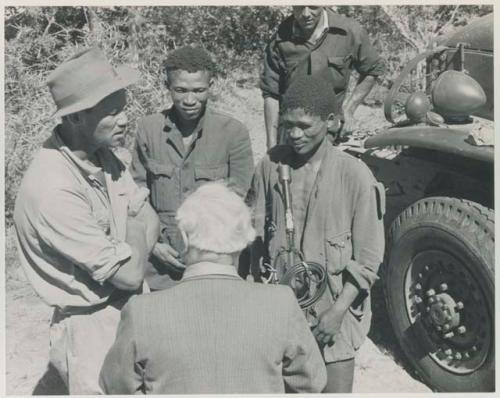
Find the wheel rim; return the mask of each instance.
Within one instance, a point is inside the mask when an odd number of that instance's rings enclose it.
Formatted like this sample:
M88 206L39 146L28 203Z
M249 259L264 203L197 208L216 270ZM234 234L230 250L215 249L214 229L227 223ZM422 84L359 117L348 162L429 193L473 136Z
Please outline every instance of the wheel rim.
M411 323L420 322L426 336L415 336L423 341L431 343L429 353L430 358L447 371L457 374L466 374L471 373L480 368L487 358L493 341L492 328L493 322L487 299L481 286L464 262L460 259L446 252L439 250L427 250L419 253L410 260L405 279L405 301L407 313Z

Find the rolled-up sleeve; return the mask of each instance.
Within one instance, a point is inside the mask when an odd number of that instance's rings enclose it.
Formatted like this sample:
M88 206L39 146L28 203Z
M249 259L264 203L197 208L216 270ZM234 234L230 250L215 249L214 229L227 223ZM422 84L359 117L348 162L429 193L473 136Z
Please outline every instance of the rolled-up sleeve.
M385 72L385 65L379 54L370 42L367 32L360 26L356 24L353 28L354 35L357 43L357 51L354 52L354 60L353 65L357 72L363 75L382 76Z
M383 221L384 191L376 181L367 167L363 167L361 173L359 173L358 188L354 198L355 207L352 230L353 257L347 265L346 269L353 278L360 290L369 291L374 282L378 279L377 272L383 258L384 249L385 243Z
M101 387L106 394L136 394L141 392L143 388L143 368L136 360L136 345L132 312L132 306L135 301L133 296L121 311L121 319L118 328L115 341L105 358L100 374L99 381Z
M292 291L290 289L288 312L288 323L286 331L288 337L287 344L283 361L283 379L289 391L297 393L320 393L326 385L327 378L325 365L317 344L311 331Z
M266 46L264 56L263 67L260 82L263 98L270 97L278 99L280 95L280 66L278 50L275 47L275 38Z
M46 246L88 273L96 281L102 284L117 271L121 264L131 257L131 248L127 243L118 241L106 233L107 226L101 224L94 214L84 194L67 189L60 189L51 195L50 199L41 204L36 228L41 246Z

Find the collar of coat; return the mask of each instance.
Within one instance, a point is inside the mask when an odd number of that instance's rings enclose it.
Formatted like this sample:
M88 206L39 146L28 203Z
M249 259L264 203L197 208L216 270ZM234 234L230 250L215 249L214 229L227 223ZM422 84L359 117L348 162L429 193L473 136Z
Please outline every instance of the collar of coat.
M340 30L346 33L349 31L349 19L334 12L330 8L324 8L328 17L328 27L327 31L330 32L337 30ZM294 25L295 25L295 20L293 15L288 16L279 27L276 36L277 41L296 41Z
M203 277L208 276L220 275L225 276L230 276L239 278L236 268L232 265L227 265L205 261L189 265L184 272L182 280L186 280L190 279Z

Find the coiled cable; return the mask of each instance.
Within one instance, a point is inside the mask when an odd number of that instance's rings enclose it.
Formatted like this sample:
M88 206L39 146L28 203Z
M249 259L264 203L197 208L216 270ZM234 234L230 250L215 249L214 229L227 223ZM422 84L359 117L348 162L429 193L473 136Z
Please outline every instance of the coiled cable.
M314 305L321 297L325 291L327 286L327 277L324 268L319 264L315 262L310 262L302 261L287 269L279 283L289 285L295 293L300 307L305 310ZM302 284L298 290L296 284Z

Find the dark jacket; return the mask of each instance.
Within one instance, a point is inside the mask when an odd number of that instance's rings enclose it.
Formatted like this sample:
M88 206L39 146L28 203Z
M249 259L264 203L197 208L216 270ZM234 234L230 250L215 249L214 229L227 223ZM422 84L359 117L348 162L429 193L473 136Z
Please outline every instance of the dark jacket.
M264 97L270 96L279 99L286 89L296 74L310 74L326 68L331 72L331 77L339 106L341 107L352 68L363 75L371 75L378 76L384 73L384 66L380 57L370 42L367 33L357 22L352 19L341 16L326 8L329 28L313 46L296 33L300 31L294 28L295 21L293 15L283 21L265 50L264 65L263 72L261 76L261 87Z
M139 121L135 148L131 168L131 172L137 184L150 188L150 201L160 218L162 239L179 252L183 249L182 242L175 219L176 212L183 200L202 183L222 179L227 180L232 187L244 196L249 188L254 166L251 144L248 131L242 123L224 113L208 108L199 124L198 130L194 132L195 138L189 148L184 148L182 137L172 118L173 108L160 113L147 116ZM164 266L153 261L146 271L146 279L152 289L161 289L171 284L171 278L179 279L181 275L170 275Z

